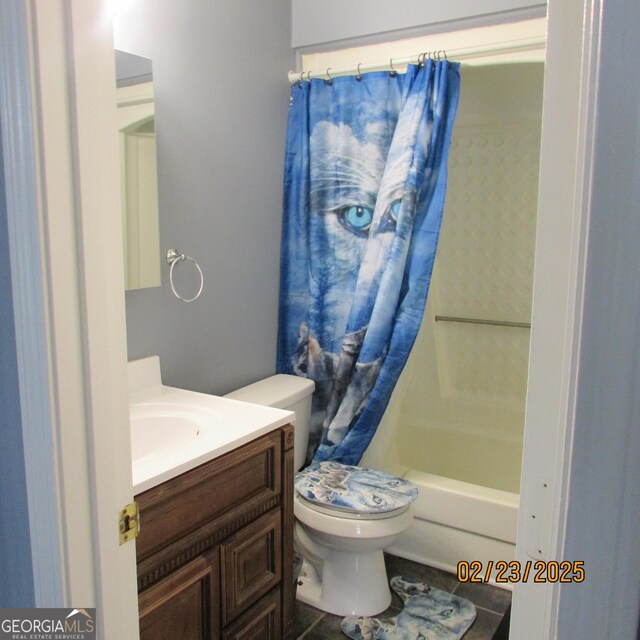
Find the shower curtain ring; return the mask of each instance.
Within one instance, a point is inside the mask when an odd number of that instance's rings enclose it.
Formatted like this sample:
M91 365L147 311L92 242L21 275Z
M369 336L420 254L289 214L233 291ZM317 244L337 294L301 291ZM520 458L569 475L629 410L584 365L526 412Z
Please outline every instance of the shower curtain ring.
M362 80L362 76L360 72L360 69L361 63L358 63L357 68L357 72L356 79L359 83Z
M393 60L391 57L390 60L389 64L391 68L390 75L390 77L396 77L397 75L397 71L394 69L393 64Z
M326 71L326 74L328 77L327 81L326 81L329 86L332 86L333 84L333 79L330 74L330 67L328 67Z

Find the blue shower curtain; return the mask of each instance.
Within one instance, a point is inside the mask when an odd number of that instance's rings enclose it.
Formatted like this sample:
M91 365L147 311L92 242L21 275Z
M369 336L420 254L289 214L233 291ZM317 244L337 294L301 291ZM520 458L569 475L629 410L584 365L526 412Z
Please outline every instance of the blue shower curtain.
M429 61L422 66L409 65L406 75L377 72L301 83L292 87L286 147L277 371L308 377L316 382L308 460L330 459L349 464L357 464L374 434L417 335L426 302L444 206L447 155L459 93L459 64Z

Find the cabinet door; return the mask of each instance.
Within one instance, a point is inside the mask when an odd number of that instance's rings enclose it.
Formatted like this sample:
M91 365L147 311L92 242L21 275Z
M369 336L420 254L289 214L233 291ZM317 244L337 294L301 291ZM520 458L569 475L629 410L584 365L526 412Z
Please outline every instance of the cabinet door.
M279 583L282 577L281 512L277 510L269 513L237 532L220 546L223 566L222 576L223 604L223 625L228 624L238 615Z
M281 595L279 589L275 589L263 598L235 620L223 633L223 640L282 640L282 628L280 599Z
M220 622L219 608L220 596L219 588L220 582L219 555L217 548L212 552L196 558L143 592L139 595L140 633L141 640L208 640L218 637Z

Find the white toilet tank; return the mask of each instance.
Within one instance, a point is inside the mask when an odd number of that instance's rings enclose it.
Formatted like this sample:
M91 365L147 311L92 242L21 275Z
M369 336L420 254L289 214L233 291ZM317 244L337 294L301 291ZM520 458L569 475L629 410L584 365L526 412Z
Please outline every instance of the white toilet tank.
M293 411L296 415L294 422L295 443L294 448L294 459L295 469L299 470L304 464L308 442L311 413L311 401L315 383L311 380L287 374L278 374L241 388L226 395L227 398Z

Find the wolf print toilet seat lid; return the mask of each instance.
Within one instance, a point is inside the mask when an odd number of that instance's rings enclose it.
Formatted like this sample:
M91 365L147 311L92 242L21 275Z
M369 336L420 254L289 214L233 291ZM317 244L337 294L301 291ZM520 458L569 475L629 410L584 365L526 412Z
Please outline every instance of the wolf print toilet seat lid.
M314 463L297 474L295 480L295 489L300 496L312 503L329 508L360 513L381 513L405 508L417 498L418 490L411 482L383 472L367 468L347 465L331 461L325 461L318 463Z

